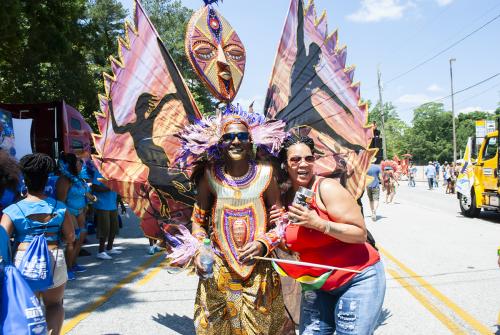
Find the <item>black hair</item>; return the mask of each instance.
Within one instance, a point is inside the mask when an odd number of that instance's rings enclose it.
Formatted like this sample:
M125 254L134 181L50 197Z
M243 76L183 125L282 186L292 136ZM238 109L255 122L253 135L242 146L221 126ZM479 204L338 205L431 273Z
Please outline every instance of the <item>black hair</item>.
M287 158L287 154L289 147L293 146L293 145L301 143L304 144L309 147L312 153L316 152L315 151L315 147L314 140L311 138L307 136L297 136L293 135L286 138L283 143L282 146L281 150L279 154L279 159L281 163L286 162Z
M31 154L22 157L19 164L22 172L24 176L26 186L29 192L41 192L43 191L48 180L49 174L54 171L55 167L55 163L53 159L49 156L45 154L39 153Z
M5 189L16 190L19 184L19 177L21 173L19 166L15 160L9 155L9 153L3 150L0 150L0 195L2 195Z
M277 176L278 184L284 185L288 179L288 173L286 167L283 166L284 165L286 166L288 149L293 145L302 143L309 147L312 153L315 154L315 147L314 140L307 136L301 136L291 135L285 139L282 145L278 158L281 168L277 172Z
M74 176L78 176L77 164L78 160L77 156L73 153L65 153L64 151L60 153L60 155L59 159L66 163L68 167L68 171Z

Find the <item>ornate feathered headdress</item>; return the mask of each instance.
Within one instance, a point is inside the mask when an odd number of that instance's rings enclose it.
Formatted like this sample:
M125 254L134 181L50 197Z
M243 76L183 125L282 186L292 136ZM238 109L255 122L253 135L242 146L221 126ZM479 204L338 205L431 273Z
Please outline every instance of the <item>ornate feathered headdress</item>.
M209 159L218 158L220 141L225 129L229 124L236 123L242 123L248 128L253 144L266 150L273 155L277 155L283 142L287 135L285 131L285 123L281 120L268 120L261 114L252 112L244 111L238 106L234 106L228 105L225 110L220 110L213 116L204 117L193 124L186 126L184 130L177 135L181 143L181 147L176 162L183 166L188 165L188 161L195 160L204 155Z

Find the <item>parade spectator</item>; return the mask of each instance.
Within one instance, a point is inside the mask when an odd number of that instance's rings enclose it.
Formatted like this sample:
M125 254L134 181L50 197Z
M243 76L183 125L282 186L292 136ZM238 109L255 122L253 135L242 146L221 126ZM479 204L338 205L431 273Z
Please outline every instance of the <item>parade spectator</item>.
M285 239L286 246L298 254L300 261L343 267L362 271L358 274L349 272L322 270L282 263L278 265L288 274L294 274L294 279L309 275L308 282L315 285L303 285L300 327L300 334L372 334L377 324L382 308L386 286L384 270L378 253L370 244L366 243L367 232L364 221L355 200L342 185L333 179L317 177L314 173L314 141L308 137L290 137L284 144L280 155L292 186L283 195L283 202L288 205L288 218L294 221L286 228ZM315 192L309 208L293 203L294 196L299 187L305 187ZM282 216L280 209L275 208L271 212L270 219L275 220Z
M451 167L446 161L443 167L443 182L445 183L446 189L445 193L448 194L452 193L452 175L454 172Z
M436 176L436 171L435 167L432 162L433 161L429 161L428 165L425 167L424 172L425 175L428 181L428 190L432 190L434 185L434 180Z
M440 169L440 165L438 161L436 161L434 162L435 172L434 183L434 187L438 188L439 186L439 181Z
M366 189L369 200L370 207L371 211L371 219L376 222L377 216L376 212L378 208L379 200L380 189L381 175L381 167L377 164L372 164L368 170L367 175L373 178L373 181L368 185Z
M19 195L18 191L20 182L20 175L21 173L18 165L16 161L11 157L9 153L4 150L0 150L0 215L3 209L15 202Z
M453 163L450 167L450 192L451 194L455 194L455 189L456 183L459 173L460 170L455 166L455 163Z
M57 200L61 201L65 204L74 224L76 239L74 247L74 252L72 255L66 254L66 260L68 268L68 279L72 280L76 279L75 272L82 272L87 271L85 267L77 264L76 260L87 235L85 216L87 197L91 197L88 186L85 181L80 176L83 161L78 159L75 154L61 152L58 163L60 175L56 183L56 190Z
M19 265L37 230L44 229L54 267L53 284L50 288L42 292L38 292L45 307L46 319L49 333L56 335L60 333L64 317L63 300L67 273L64 253L60 246L62 236L67 245L67 253L70 257L73 252L74 229L71 218L63 202L47 197L44 193L44 189L47 182L49 173L54 169L55 164L51 157L44 154L32 154L23 157L20 162L21 168L27 189L27 198L5 208L1 221L1 225L9 235L13 236L18 245L14 260L15 266Z
M119 229L117 200L117 193L111 190L99 180L103 178L99 171L95 171L92 185L92 189L97 198L97 199L93 205L96 213L95 218L97 224L96 237L99 241L99 248L96 257L103 260L111 260L113 255L121 254L121 251L113 248L114 241Z
M408 171L408 186L413 187L417 186L416 185L415 179L416 179L417 172L417 168L418 167L414 166L413 162L410 162L409 168Z

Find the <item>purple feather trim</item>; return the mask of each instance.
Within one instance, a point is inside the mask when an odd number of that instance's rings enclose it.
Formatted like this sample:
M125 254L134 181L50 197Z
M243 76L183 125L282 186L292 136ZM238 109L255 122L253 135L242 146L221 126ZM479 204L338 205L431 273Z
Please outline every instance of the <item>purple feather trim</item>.
M183 225L179 225L169 224L163 228L164 230L166 241L170 247L166 257L169 261L169 265L175 267L183 267L188 266L199 247L199 242L196 238L192 236L188 229Z
M207 156L208 159L216 159L220 155L219 150L219 141L225 124L236 120L240 120L248 125L252 140L255 145L266 148L271 154L276 155L279 151L282 144L287 135L285 128L286 124L281 120L268 120L261 114L251 112L243 111L240 106L228 105L224 111L220 111L214 116L202 118L195 123L187 126L181 133L177 134L181 145L176 158L175 163L179 164L181 167L185 167L190 159L196 160L201 156Z

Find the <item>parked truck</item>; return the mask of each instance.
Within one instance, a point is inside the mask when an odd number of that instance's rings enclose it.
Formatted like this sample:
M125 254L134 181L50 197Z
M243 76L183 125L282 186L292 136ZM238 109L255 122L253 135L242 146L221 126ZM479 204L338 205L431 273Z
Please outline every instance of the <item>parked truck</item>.
M498 130L486 134L477 153L477 159L473 160L475 148L475 145L469 140L463 165L457 181L457 196L459 200L461 211L464 216L470 217L474 217L478 216L481 210L500 211L500 198L499 189L500 185L499 172L499 155L498 151L499 135ZM466 155L469 150L469 156Z
M13 119L32 119L31 130L23 134L14 134L16 139L20 140L29 137L32 151L47 154L54 158L58 158L59 151L72 152L78 155L82 154L85 149L90 148L92 130L79 111L69 105L64 101L55 101L57 102L30 104L8 104L0 103L0 108L5 110L11 113Z

